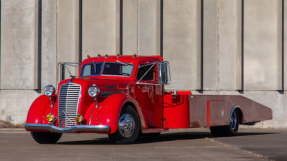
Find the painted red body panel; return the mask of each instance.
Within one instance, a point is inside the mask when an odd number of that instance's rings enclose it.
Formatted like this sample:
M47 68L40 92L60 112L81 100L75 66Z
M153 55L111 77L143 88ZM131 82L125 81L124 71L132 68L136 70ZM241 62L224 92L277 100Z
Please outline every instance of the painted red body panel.
M97 57L84 60L80 65L79 74L84 65L93 62L119 62L130 63L134 65L134 69L130 77L110 76L99 75L101 76L78 77L59 82L57 90L54 96L50 97L42 95L33 102L31 106L28 114L26 123L37 124L48 124L46 115L51 113L58 118L58 95L62 85L70 82L81 85L81 92L78 105L78 114L83 116L84 120L80 125L108 125L110 128L109 134L116 133L118 126L118 121L122 108L128 104L132 105L136 110L140 118L142 130L149 129L189 128L200 127L206 127L224 125L229 124L229 112L237 105L241 109L243 114L242 123L255 122L272 118L272 113L270 109L240 96L211 96L199 95L193 96L190 91L164 92L164 86L159 83L158 74L158 66L156 66L154 74L155 79L151 81L144 81L138 82L137 76L139 65L153 63L159 63L163 61L163 58L159 56L111 56L107 57ZM96 84L100 89L101 93L97 98L93 98L88 95L88 90L90 86ZM59 126L58 119L52 125ZM254 115L254 111L258 113Z
M165 129L174 128L189 128L189 121L190 123L189 116L189 106L190 92L185 93L181 92L183 93L178 93L175 95L171 94L173 93L168 93L164 95L164 127Z
M111 129L110 133L115 133L117 130L117 124L119 117L121 111L125 104L129 102L133 103L135 106L140 118L142 121L141 123L142 127L146 127L144 120L144 118L142 112L138 107L139 107L136 101L129 97L125 94L113 94L107 98L103 101L98 103L96 102L92 103L84 115L86 122L87 125L100 125L98 124L108 125L112 128Z
M46 118L47 114L52 112L51 109L53 109L49 106L52 104L49 97L47 96L41 95L43 96L40 96L34 101L29 110L26 123L42 124L46 124L48 123Z

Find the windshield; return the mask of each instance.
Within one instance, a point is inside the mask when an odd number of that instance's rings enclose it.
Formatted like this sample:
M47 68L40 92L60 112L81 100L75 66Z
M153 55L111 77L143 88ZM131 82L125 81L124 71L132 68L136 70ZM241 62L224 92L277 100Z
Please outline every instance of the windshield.
M82 77L93 76L102 75L121 76L125 76L127 77L131 75L133 70L133 65L131 64L119 62L93 62L95 63L85 64L82 70L81 75Z

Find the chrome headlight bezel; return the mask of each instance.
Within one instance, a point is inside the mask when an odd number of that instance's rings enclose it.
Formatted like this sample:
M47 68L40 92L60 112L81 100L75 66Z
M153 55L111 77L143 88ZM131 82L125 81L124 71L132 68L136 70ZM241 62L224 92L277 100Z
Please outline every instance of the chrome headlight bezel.
M43 94L50 97L55 93L55 87L52 85L49 85L45 86L45 87L43 91Z
M89 96L94 98L94 97L98 96L99 92L100 94L100 89L95 85L93 85L89 87L88 92Z

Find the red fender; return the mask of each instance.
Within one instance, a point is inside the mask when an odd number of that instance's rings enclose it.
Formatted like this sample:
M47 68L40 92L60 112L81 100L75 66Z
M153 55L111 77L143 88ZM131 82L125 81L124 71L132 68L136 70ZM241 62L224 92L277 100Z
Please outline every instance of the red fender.
M46 124L48 123L46 117L49 112L51 112L51 106L50 108L51 102L49 96L41 95L34 101L30 107L27 117L26 123L39 124Z
M84 117L87 119L87 125L106 125L110 126L110 131L109 133L111 134L116 132L118 128L118 122L120 114L121 111L125 104L129 102L135 105L135 107L140 118L142 127L145 128L147 127L141 110L138 104L134 99L130 97L125 94L114 94L109 96L102 101L98 103L94 102L96 103L91 104Z

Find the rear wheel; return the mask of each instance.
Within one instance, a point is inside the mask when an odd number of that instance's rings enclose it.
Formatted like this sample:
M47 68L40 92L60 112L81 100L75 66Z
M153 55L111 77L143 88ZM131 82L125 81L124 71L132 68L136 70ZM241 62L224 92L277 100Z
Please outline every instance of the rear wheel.
M115 143L122 144L134 143L139 137L140 135L140 121L137 112L130 106L126 106L121 113L118 123L118 129L116 133L112 134L109 135L110 140Z
M230 121L229 125L223 126L210 127L211 134L216 137L229 136L233 136L237 134L238 132L240 120L240 118L238 110L234 109L236 110L232 110L230 117Z
M33 138L37 143L42 144L53 144L57 143L57 141L61 138L62 134L63 133L59 133L43 132L31 132L31 134Z

